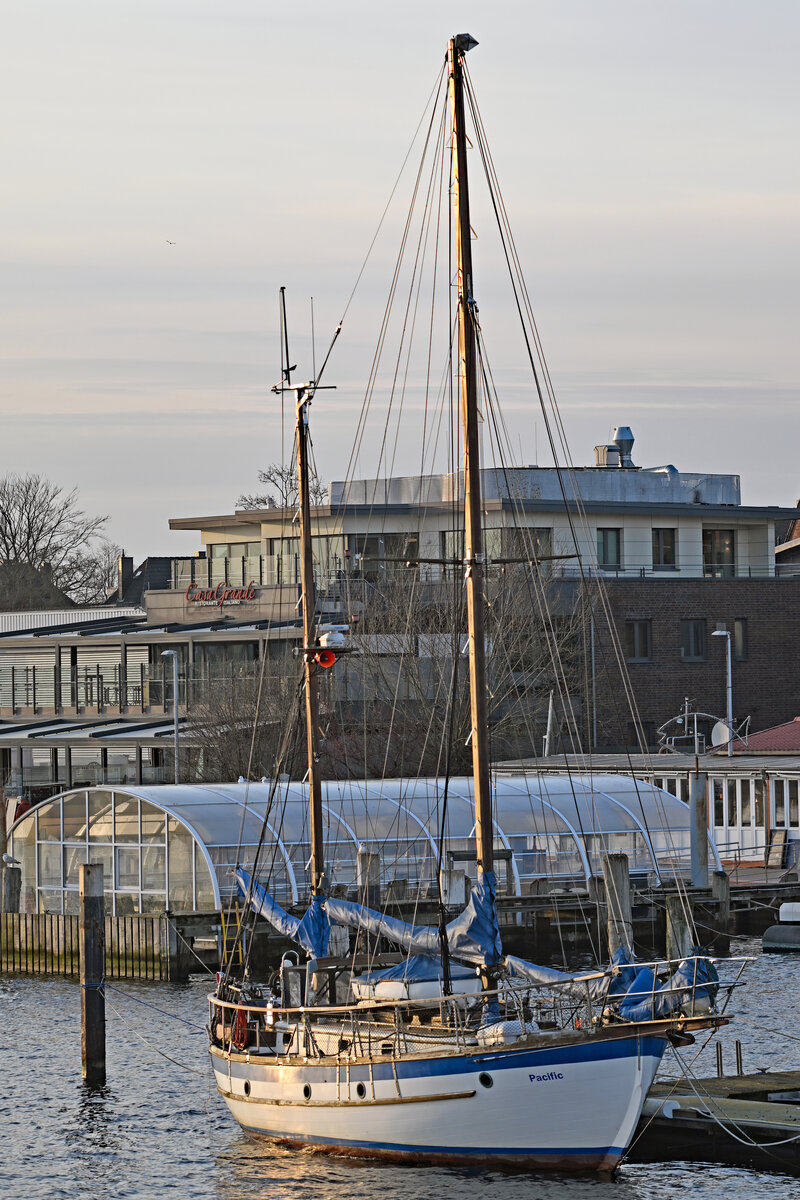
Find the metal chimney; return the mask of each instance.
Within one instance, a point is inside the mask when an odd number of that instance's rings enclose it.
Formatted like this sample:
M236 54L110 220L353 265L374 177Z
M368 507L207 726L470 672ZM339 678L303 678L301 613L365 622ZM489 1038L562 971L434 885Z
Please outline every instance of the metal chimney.
M620 456L620 462L619 464L621 468L633 468L633 464L631 454L634 441L634 437L630 428L625 426L620 426L615 429L612 436L613 443L618 447Z

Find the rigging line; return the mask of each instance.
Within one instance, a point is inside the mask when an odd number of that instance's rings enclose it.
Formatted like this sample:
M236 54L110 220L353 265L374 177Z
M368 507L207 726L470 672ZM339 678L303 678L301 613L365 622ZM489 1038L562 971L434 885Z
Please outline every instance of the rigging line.
M486 171L490 194L497 218L502 242L510 268L506 237L507 233L534 336L534 340L545 374L546 387L552 404L561 442L567 458L569 475L584 527L589 528L578 488L568 449L550 378L521 270L502 199L496 186L496 177L474 97L468 84L470 106L478 135L479 146ZM641 723L627 670L610 613L605 589L601 583L598 589L605 612L614 649L629 707L634 716L635 727L641 742ZM543 406L542 395L537 372L529 350L529 357L555 464L568 518L576 545L577 541L568 504L548 418ZM520 317L522 318L516 284L512 278L512 285ZM579 558L579 572L586 583L582 563ZM504 220L501 224L498 209L498 201L502 209ZM524 333L526 343L528 334Z
M126 999L133 1001L143 1006L154 1010L162 1015L185 1025L197 1031L205 1033L206 1027L203 1025L199 1025L158 1006L149 1001L141 999L133 994L111 984L106 979L103 984L103 990L107 992L109 990L114 991Z
M250 909L254 884L255 884L260 858L268 826L269 819L280 780L280 768L288 751L290 739L295 736L298 724L299 702L303 686L303 674L301 670L295 689L294 720L286 723L273 778L271 783L259 838L253 857L250 882L244 903L246 911ZM244 927L241 922L237 929L233 947L222 976L222 983L226 984L230 976L233 962L233 952L243 939ZM251 938L247 946L243 969L248 965L252 944ZM273 867L277 849L277 843L273 848Z
M206 1071L201 1071L187 1065L167 1054L156 1046L143 1036L135 1026L106 999L106 1004L111 1010L131 1031L136 1036L155 1053L173 1064L188 1072L202 1077L208 1079L208 1075Z
M705 1108L705 1115L709 1116L720 1128L736 1141L741 1144L768 1151L773 1147L785 1145L800 1141L800 1132L786 1138L767 1142L760 1142L750 1137L738 1122L730 1118L726 1121L715 1114L710 1103L716 1098L697 1089L699 1082L688 1067L684 1069L684 1077L693 1093ZM670 1045L671 1050L680 1063L676 1048Z
M355 282L344 308L340 325L346 316L386 217L423 123L426 115L431 107L431 101L442 87L446 74L446 67L442 67L424 105L423 111L393 186ZM438 99L434 99L433 104L434 112L438 104Z
M411 229L411 225L436 112L436 106L431 111L430 121L423 148L423 155L418 168L412 192L411 204L405 220L400 247L396 258L388 297L383 314L376 348L370 369L357 427L357 433L351 450L346 473L346 479L350 479L352 471L359 455L364 436L366 416L369 410L374 392L377 374L388 332L388 324L399 282L400 272Z

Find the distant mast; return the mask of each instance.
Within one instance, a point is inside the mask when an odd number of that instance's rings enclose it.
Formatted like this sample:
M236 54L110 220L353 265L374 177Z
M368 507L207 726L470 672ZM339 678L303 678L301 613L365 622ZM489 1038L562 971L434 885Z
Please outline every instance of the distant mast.
M493 871L493 820L489 763L484 618L484 566L477 388L477 358L471 249L466 135L465 131L462 56L478 44L469 34L460 34L451 39L448 48L449 89L452 126L452 162L454 209L456 237L459 346L459 369L464 449L465 515L465 576L467 600L468 652L471 705L471 738L474 783L476 855L479 874Z

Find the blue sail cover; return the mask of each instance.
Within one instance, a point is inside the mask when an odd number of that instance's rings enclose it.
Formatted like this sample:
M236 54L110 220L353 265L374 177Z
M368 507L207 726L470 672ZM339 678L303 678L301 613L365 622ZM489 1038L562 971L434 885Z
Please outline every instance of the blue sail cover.
M619 1014L623 1019L631 1021L644 1021L662 1018L685 1005L704 1000L712 1004L718 989L718 975L713 963L704 958L691 958L680 963L675 972L659 987L655 987L655 978L651 968L643 967L637 973L626 994L619 1004Z
M384 936L411 953L436 957L442 954L438 927L412 925L363 906L343 900L314 896L307 912L302 919L291 916L273 899L262 885L252 881L248 873L240 868L234 873L240 890L253 909L271 923L277 930L298 943L313 957L324 957L327 952L330 932L330 922ZM502 951L495 899L496 879L493 873L485 872L472 889L466 909L447 925L448 948L453 957L479 966L493 966L500 962Z
M312 896L310 907L301 919L288 913L273 899L262 885L252 880L248 872L240 868L235 871L235 877L242 895L256 913L261 915L280 932L303 947L312 958L324 957L327 953L330 935L330 923L323 905L323 896Z
M460 915L446 925L449 953L453 958L480 966L496 966L503 956L495 902L496 879L493 873L485 872L472 889L467 906ZM329 918L337 924L384 936L412 954L436 957L442 953L438 927L431 926L412 925L363 906L339 899L329 898L325 904Z

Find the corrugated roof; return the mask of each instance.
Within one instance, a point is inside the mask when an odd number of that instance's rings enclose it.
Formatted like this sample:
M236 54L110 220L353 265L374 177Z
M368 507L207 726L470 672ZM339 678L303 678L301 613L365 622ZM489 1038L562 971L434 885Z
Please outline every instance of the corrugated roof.
M24 632L46 628L57 628L112 618L118 619L145 616L144 610L137 606L99 606L85 609L42 610L19 612L0 612L0 633Z

